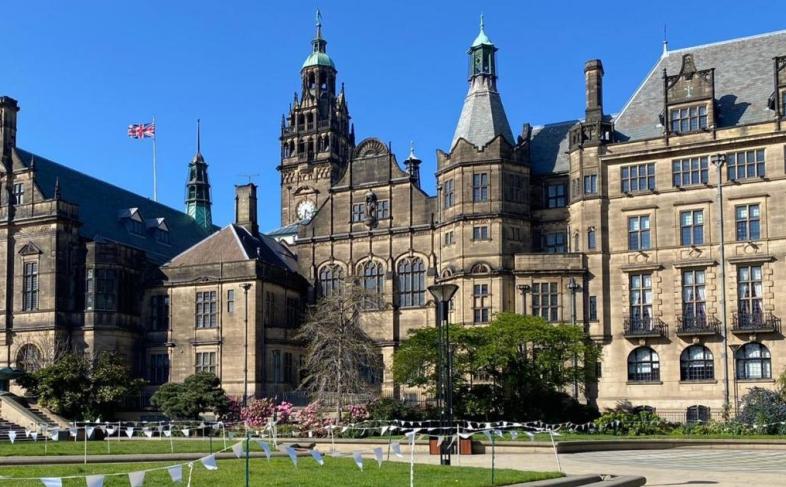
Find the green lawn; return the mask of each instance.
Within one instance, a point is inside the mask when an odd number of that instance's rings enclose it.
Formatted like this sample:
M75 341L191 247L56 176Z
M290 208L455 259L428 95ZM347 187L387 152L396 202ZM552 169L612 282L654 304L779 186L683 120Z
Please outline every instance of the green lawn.
M83 441L50 441L46 443L40 438L37 442L27 441L18 441L13 445L8 442L0 442L0 456L69 455L83 455L85 445ZM106 441L87 441L87 448L88 455L152 453L168 453L172 452L169 440L147 439L132 440L128 439L117 440L113 439ZM210 453L224 449L224 441L220 438L213 438L212 443L208 440L173 440L174 453ZM226 445L230 446L242 440L238 439L226 439Z
M293 466L288 458L275 457L269 462L258 457L251 460L251 485L328 487L345 486L396 486L409 485L409 463L384 462L380 469L373 459L364 459L364 470L360 471L351 459L325 457L325 466L320 466L310 457L299 457L297 468ZM167 463L99 464L8 467L0 467L0 475L10 477L29 477L121 473L171 465L177 462ZM416 464L415 469L415 483L420 487L428 486L441 487L448 485L462 487L491 486L491 470L468 467L445 467ZM244 460L218 460L218 470L208 471L198 462L194 463L192 487L200 487L222 485L227 487L243 485L244 473ZM559 477L559 472L527 472L511 470L496 470L496 486ZM172 485L166 469L146 473L144 486ZM42 485L39 480L15 481L3 480L2 487L29 487ZM127 474L106 478L105 486L129 486ZM64 487L85 487L85 478L64 479ZM183 470L185 484L189 469L185 466Z

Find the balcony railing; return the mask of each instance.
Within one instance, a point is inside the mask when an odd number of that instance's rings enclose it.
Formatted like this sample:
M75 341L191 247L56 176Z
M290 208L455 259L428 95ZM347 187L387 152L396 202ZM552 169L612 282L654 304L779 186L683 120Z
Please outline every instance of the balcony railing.
M676 332L677 336L684 335L714 335L720 333L720 322L715 317L697 316L681 316L676 318L678 324Z
M735 332L780 332L781 324L781 319L768 312L735 312L733 315L733 325L732 330Z
M668 326L659 319L650 317L626 317L624 320L624 337L668 337Z

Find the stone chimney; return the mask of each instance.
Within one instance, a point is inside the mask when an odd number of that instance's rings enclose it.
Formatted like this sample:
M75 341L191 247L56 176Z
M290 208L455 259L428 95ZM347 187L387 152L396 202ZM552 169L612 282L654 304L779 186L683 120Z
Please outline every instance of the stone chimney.
M414 147L412 143L410 143L410 152L408 157L405 161L406 168L407 172L410 176L413 183L416 187L420 188L421 184L420 177L420 165L422 161L415 155L414 151Z
M601 60L597 59L586 61L584 70L585 74L586 90L586 99L585 122L601 121L603 116L602 83L604 72Z
M244 185L236 186L235 223L249 231L255 237L259 235L257 219L257 187L252 183Z
M19 109L17 101L11 97L1 96L0 99L0 148L2 148L2 154L4 162L10 163L11 150L16 147L17 117L17 113Z

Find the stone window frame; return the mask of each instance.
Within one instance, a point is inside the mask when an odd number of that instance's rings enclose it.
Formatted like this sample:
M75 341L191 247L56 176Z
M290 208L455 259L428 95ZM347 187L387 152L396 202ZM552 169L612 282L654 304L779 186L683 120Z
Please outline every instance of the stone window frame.
M552 182L546 184L544 195L544 205L546 209L563 208L567 207L569 201L567 184L563 182Z
M357 273L361 286L366 294L363 305L364 309L372 310L381 309L383 306L383 300L385 284L385 265L380 261L373 259L367 259L357 265Z
M628 251L636 251L651 250L653 247L652 228L651 224L652 216L649 212L645 214L631 215L627 215L627 231ZM635 220L638 224L638 228L633 230L631 229L631 225ZM642 228L642 221L646 221L646 229ZM632 238L634 234L636 239L634 246ZM646 239L646 246L645 243L645 237Z
M426 260L419 256L414 255L404 257L399 259L396 265L397 280L398 286L397 291L398 305L402 308L416 308L425 306L426 302L426 285L427 271Z
M594 226L589 226L587 230L587 250L594 250L597 248L597 244L596 227Z
M530 311L533 316L539 316L547 321L552 323L560 321L561 301L561 287L559 282L553 281L544 281L540 282L533 282L530 286L531 302ZM547 303L544 307L543 302L544 296L547 300ZM546 286L546 292L542 291Z
M472 230L472 241L489 241L491 240L490 236L489 227L488 225L473 225Z
M171 365L168 352L164 349L164 350L157 349L148 351L147 358L146 377L151 385L159 385L167 383L169 381ZM156 363L155 357L164 357L163 363ZM163 370L159 367L163 366Z
M194 354L194 367L195 373L206 372L210 372L217 376L218 376L218 352L214 349L201 350L197 349Z
M40 259L37 256L33 257L23 257L21 264L22 271L21 302L21 311L26 312L32 312L40 309Z
M702 245L706 244L705 233L705 223L706 221L704 208L692 208L688 209L683 209L678 212L678 232L680 246L687 247ZM686 225L684 217L690 215L690 223ZM701 223L697 225L697 215L701 217ZM700 229L700 233L697 234L697 229Z
M165 331L169 329L169 312L170 300L168 294L152 294L150 297L150 331Z
M23 205L24 203L25 186L23 182L14 182L12 188L12 205Z
M762 237L763 217L762 203L758 202L751 202L747 203L734 204L734 214L735 224L734 228L735 236L735 241L742 242L760 240ZM739 211L744 208L746 211L745 216L741 217ZM755 218L751 216L753 207L757 213ZM744 235L740 232L741 228L744 228ZM740 227L741 223L745 227Z
M195 291L195 306L194 308L195 318L194 322L197 329L210 329L217 328L218 324L218 293L216 289L205 289ZM207 323L204 321L207 317Z
M672 160L672 185L677 188L707 185L709 181L709 156L698 156L696 157L689 157Z
M443 208L446 209L451 208L455 203L455 182L453 178L445 180L443 187Z
M657 187L655 162L640 163L625 165L620 167L620 190L622 194L634 193L651 192L655 191ZM634 167L637 175L632 175ZM643 168L645 174L642 177L641 172Z
M628 382L637 382L644 383L648 382L655 383L660 383L661 379L659 354L653 348L646 346L639 346L629 352L626 362L627 366L627 378ZM643 367L649 369L649 371L639 370ZM646 352L646 357L642 352Z
M568 245L568 237L566 229L561 231L542 233L542 241L541 248L544 253L552 253L557 254L569 252ZM549 239L554 237L554 241L550 243ZM561 242L559 241L558 236L561 236Z
M455 244L455 239L454 230L446 230L443 234L443 247L451 246Z
M593 195L598 194L598 173L592 173L590 174L585 174L583 178L583 194L588 195Z
M772 355L768 347L760 342L752 341L744 344L737 349L734 354L735 366L736 371L735 376L737 380L767 380L772 379ZM758 375L752 375L748 367L749 364L758 365L759 371ZM758 350L758 355L748 354L747 350L754 350Z
M756 148L730 152L726 154L726 168L728 181L739 181L760 179L766 176L766 148ZM740 169L743 169L743 175L740 177ZM745 160L740 162L741 155ZM753 160L748 159L752 154Z
M365 217L366 207L365 203L353 203L351 208L350 221L352 223L359 223L364 221Z
M709 108L708 103L704 103L696 103L669 107L669 116L668 120L669 126L669 133L679 135L705 131L709 126ZM677 127L675 130L675 122Z
M226 310L228 314L234 314L235 311L236 295L234 287L226 290Z
M329 297L341 292L341 288L345 279L346 273L345 267L337 262L327 262L320 266L317 275L317 280L320 295L324 297Z
M475 324L486 324L490 323L491 317L491 308L490 304L491 294L490 290L491 284L487 281L473 281L472 286L472 300L473 322Z
M686 423L689 424L705 423L711 421L711 409L709 406L699 405L693 405L686 408Z
M649 271L643 271L639 272L633 272L627 275L628 284L627 303L626 307L629 319L633 322L635 320L653 320L655 316L655 285L654 287L655 278L654 273ZM639 292L639 302L633 303L633 292ZM636 277L642 282L635 289L633 284ZM649 279L649 286L646 285L645 279ZM647 291L649 291L649 300L646 299Z
M714 355L710 349L705 345L700 343L695 343L684 348L680 354L680 382L702 382L715 380L714 359ZM700 355L693 355L694 350L700 352Z
M765 267L763 262L758 263L745 263L737 265L735 278L736 282L736 288L737 314L749 316L745 319L754 319L753 316L762 316L765 312L764 290L765 286ZM741 279L741 270L748 269L748 279ZM759 278L755 279L754 272L758 268ZM741 291L743 286L747 286L747 291ZM758 283L758 290L755 288ZM758 296L753 294L758 292Z
M489 172L478 172L472 174L472 199L473 203L489 202Z
M680 315L683 321L683 326L688 327L699 327L707 323L707 295L706 268L686 268L681 270L680 275ZM686 299L686 290L691 292L692 299ZM692 282L687 282L686 276L692 276ZM699 276L701 276L701 282L699 282ZM698 297L703 295L703 299Z

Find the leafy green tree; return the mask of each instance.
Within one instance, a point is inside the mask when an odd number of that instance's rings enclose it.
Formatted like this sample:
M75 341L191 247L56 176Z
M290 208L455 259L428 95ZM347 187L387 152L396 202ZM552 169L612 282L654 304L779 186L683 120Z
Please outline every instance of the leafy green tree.
M221 387L220 381L214 374L207 372L200 372L187 377L183 383L170 383L162 385L151 397L151 403L172 419L198 419L201 413L210 412L220 416L228 412L230 402L225 392Z
M102 352L93 359L83 354L67 353L48 366L39 369L22 377L18 381L32 396L37 396L39 403L56 413L67 418L78 419L93 419L97 417L111 417L126 397L139 392L145 381L131 375L123 357L111 352Z
M502 313L487 327L450 326L454 391L457 412L465 416L489 419L496 417L527 419L532 418L553 419L555 414L561 411L572 416L581 415L581 411L569 409L578 407L562 390L576 380L581 387L594 380L595 364L599 357L599 347L586 338L581 328L563 324L551 324L539 317ZM438 349L436 328L416 329L394 354L393 374L396 381L412 386L435 390ZM475 384L472 378L482 374L490 378L489 383ZM573 356L578 357L577 366L573 366Z

